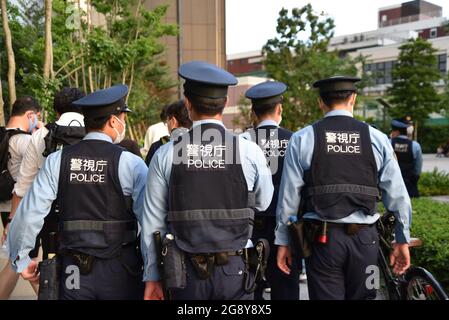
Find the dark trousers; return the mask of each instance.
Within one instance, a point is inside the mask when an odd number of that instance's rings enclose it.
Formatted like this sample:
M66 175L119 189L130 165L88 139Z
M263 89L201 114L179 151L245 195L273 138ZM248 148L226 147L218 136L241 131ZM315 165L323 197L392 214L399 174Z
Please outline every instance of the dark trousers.
M243 260L241 256L230 256L227 264L222 266L215 266L210 277L208 279L204 280L199 279L190 260L187 257L186 269L187 267L187 284L185 289L172 290L171 293L173 300L253 300L253 294L245 293L243 283L244 279L243 275L245 268ZM253 281L253 277L251 276L251 281Z
M143 299L144 289L144 284L142 281L141 260L135 248L129 247L123 249L120 257L109 259L95 259L91 274L79 276L79 288L73 288L74 284L73 273L69 272L74 264L72 256L62 256L62 274L60 284L60 291L59 295L61 300L139 300ZM127 270L129 269L138 274L132 274Z
M328 230L328 242L325 244L314 243L312 246L312 255L306 259L306 267L309 295L310 300L355 300L374 299L376 296L376 290L369 285L369 277L373 275L372 270L377 266L379 239L376 226L361 228L357 234L351 236L346 234L343 227L330 227Z
M268 240L270 244L270 254L268 260L266 273L267 283L259 282L254 295L255 300L263 300L263 291L266 286L271 287L271 300L299 300L299 271L298 260L294 258L290 267L292 272L288 275L287 275L280 270L277 265L277 252L278 246L274 245L274 232L276 225L276 217L272 216L265 216L263 217L257 217L257 221L255 226L254 233L252 240L257 242L257 239L264 238Z

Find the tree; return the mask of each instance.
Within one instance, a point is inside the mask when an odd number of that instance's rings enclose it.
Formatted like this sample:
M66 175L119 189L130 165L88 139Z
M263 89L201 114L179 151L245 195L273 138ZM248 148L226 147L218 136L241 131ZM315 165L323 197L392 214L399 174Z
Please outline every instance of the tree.
M335 26L333 20L322 13L318 15L314 12L310 3L301 8L293 8L290 14L288 10L283 8L279 14L276 38L268 40L263 49L265 56L264 64L269 76L288 85L288 90L284 96L283 106L284 110L283 125L292 130L296 130L318 119L322 116L317 104L317 92L311 88L313 82L322 78L339 74L344 75L357 75L356 62L346 57L341 59L336 51L328 52L328 44L333 35L333 31Z
M5 124L4 106L3 94L3 90L1 76L1 71L0 74L0 126L4 126ZM0 60L0 71L1 69L1 58Z
M439 98L436 90L434 86L435 82L439 81L441 77L437 67L436 51L428 41L421 38L411 39L399 47L400 51L398 59L398 63L394 66L392 73L393 80L392 87L387 91L390 97L389 101L393 106L390 111L390 116L397 117L411 116L414 121L420 123L427 119L430 113L439 111Z
M52 0L45 0L45 54L44 65L43 70L45 80L46 79L54 78L53 65L53 53L52 34L51 30L52 24Z
M14 51L12 46L12 42L11 31L9 25L7 5L7 0L0 0L1 2L2 19L3 31L5 39L5 44L7 53L8 61L8 83L9 103L10 111L16 99L16 89L15 84L16 80L15 77L16 71L16 67L14 55Z

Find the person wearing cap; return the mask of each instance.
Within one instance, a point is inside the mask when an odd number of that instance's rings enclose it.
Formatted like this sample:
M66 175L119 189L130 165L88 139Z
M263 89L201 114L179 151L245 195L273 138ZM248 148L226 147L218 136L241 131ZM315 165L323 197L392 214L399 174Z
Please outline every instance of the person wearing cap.
M269 208L255 217L254 232L253 239L266 238L270 244L270 254L267 267L266 276L271 291L270 300L299 300L299 274L298 261L294 260L292 263L292 272L288 275L284 274L277 266L276 258L277 248L274 244L274 232L276 225L276 207L286 148L292 132L279 126L282 119L282 108L283 94L287 90L287 86L283 82L268 81L254 86L245 92L245 96L251 100L252 106L252 112L257 123L255 129L251 129L242 134L243 137L258 144L264 153L267 160L270 166L274 188L274 193ZM263 300L263 287L261 283L256 289L255 294L255 300Z
M306 230L314 231L315 235L311 240L311 255L306 258L306 265L309 295L310 299L338 299L374 299L376 295L376 280L379 276L377 262L379 239L375 223L379 218L376 209L380 189L383 203L386 209L396 216L395 239L390 261L396 274L403 274L410 266L409 246L410 238L411 204L404 182L390 142L385 134L370 126L353 118L353 111L356 101L356 83L360 78L337 76L315 82L313 86L319 90L319 106L325 115L323 119L293 134L287 149L279 194L279 200L277 208L277 228L275 234L275 244L279 245L277 259L279 268L287 274L291 272L291 261L292 257L288 235L288 222L297 212L304 221Z
M412 125L411 121L394 119L391 124L392 129L391 134L391 142L402 173L402 177L405 183L408 193L410 197L419 197L418 183L422 168L422 164L423 164L421 147L419 143L410 139L408 134Z
M180 66L179 75L185 80L184 87L185 103L193 124L191 130L175 141L171 141L162 146L154 156L150 164L144 202L144 216L150 219L143 226L146 236L160 231L162 238L169 240L174 238L174 244L185 254L186 283L170 290L172 299L217 300L253 300L253 294L246 288L249 283L253 283L253 276L248 270L243 257L244 248L250 245L252 230L251 226L255 211L264 211L269 205L272 197L273 189L270 172L263 154L257 145L227 131L222 122L222 114L227 101L228 86L235 85L238 81L233 75L209 63L198 61L193 61ZM152 236L141 239L150 250L144 258L144 278L146 282L145 299L164 299L156 261L157 253Z
M141 253L137 251L137 222L142 223L142 203L147 167L141 158L116 145L124 138L126 130L126 113L130 111L125 104L125 98L128 92L127 86L119 85L106 89L97 91L74 102L74 105L80 106L84 115L84 122L87 133L83 140L49 155L18 208L8 236L8 244L13 268L26 280L37 282L39 278L36 262L31 261L28 255L43 224L53 202L57 202L59 209L59 251L61 269L59 298L88 300L99 299L142 299L143 293Z

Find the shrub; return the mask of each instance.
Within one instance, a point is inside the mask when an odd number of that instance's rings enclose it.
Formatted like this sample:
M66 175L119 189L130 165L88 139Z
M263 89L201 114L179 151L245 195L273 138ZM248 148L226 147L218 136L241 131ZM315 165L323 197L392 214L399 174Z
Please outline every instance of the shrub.
M419 199L413 199L413 214L411 232L412 237L419 237L423 242L423 246L419 248L414 248L411 250L412 258L412 264L423 267L430 271L449 293L449 204L436 202L428 198L421 198Z
M431 172L423 172L420 177L419 182L419 190L421 195L424 196L447 195L449 195L449 174L443 171L439 171L435 169Z

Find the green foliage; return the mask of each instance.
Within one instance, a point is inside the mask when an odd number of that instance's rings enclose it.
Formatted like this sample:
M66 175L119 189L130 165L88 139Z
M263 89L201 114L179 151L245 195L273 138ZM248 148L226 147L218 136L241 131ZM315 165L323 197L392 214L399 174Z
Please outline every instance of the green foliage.
M172 100L172 89L177 83L169 77L168 68L163 56L165 49L160 37L177 35L178 29L176 25L167 24L163 22L168 6L160 6L151 11L146 9L142 1L132 0L92 0L93 8L105 16L106 24L101 26L94 25L89 29L87 23L87 12L78 12L77 1L53 0L52 28L54 77L50 80L44 81L43 77L44 47L44 9L43 2L31 0L17 0L15 5L10 2L8 7L14 48L16 54L18 94L34 94L44 106L47 112L52 112L51 103L54 91L63 86L74 86L82 88L88 93L114 84L126 83L131 89L127 102L134 111L130 116L130 122L135 123L143 121L147 124L157 119L160 106ZM5 74L7 66L2 36L0 39L1 73Z
M424 196L449 195L449 173L443 171L439 171L435 168L432 172L423 172L420 177L419 182L419 190L421 195Z
M426 126L428 125L419 127L418 140L421 145L423 153L436 153L438 146L442 145L446 145L446 144L449 139L449 126Z
M448 230L449 226L449 204L436 202L427 198L412 199L413 213L413 219L411 229L411 236L419 238L424 242L422 248L415 248L411 249L412 260L412 264L426 268L437 278L448 291L449 289L449 234Z
M393 86L387 91L391 97L390 102L395 106L390 110L390 114L394 117L401 117L409 115L420 123L427 118L429 114L435 111L439 111L438 104L439 98L433 84L440 79L440 74L436 66L437 62L435 55L436 51L428 41L421 38L407 40L400 48L400 52L398 62L393 69L392 73L393 79Z
M266 56L264 63L269 76L288 85L288 90L284 96L283 106L284 110L283 125L292 130L296 130L300 127L307 125L320 118L322 114L317 103L318 96L316 91L311 88L312 83L319 79L339 74L348 75L356 75L357 71L356 64L361 62L361 58L355 61L348 58L341 58L336 51L328 52L327 46L334 33L334 21L323 14L315 14L311 5L311 3L301 8L295 8L290 11L283 8L279 14L276 38L268 40L263 48L263 52Z

